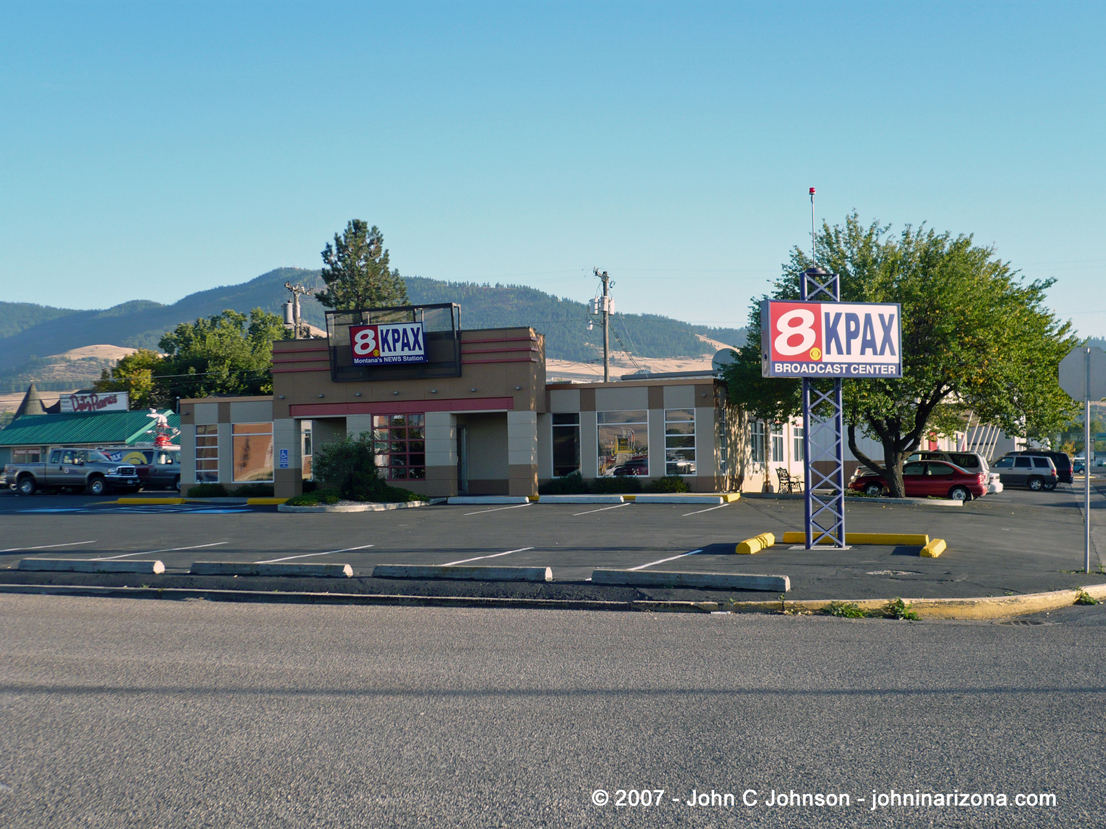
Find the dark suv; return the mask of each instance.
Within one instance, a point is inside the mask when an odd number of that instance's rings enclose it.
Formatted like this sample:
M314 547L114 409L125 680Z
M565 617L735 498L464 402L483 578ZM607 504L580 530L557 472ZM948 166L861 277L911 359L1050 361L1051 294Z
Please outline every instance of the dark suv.
M1012 453L1002 457L991 466L991 471L999 473L1003 485L1025 486L1034 491L1046 490L1050 491L1055 489L1059 480L1056 467L1051 459L1045 455L1024 453Z
M1052 460L1057 472L1059 482L1069 484L1073 483L1073 467L1071 459L1066 453L1046 450L1022 450L1024 451L1011 452L1007 455L1021 455L1042 456L1047 457Z

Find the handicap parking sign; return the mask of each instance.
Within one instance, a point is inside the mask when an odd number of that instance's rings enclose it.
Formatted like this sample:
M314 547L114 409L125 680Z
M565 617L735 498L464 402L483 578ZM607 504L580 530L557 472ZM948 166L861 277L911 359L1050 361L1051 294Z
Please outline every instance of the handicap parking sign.
M279 468L284 469L289 468L289 449L279 449Z

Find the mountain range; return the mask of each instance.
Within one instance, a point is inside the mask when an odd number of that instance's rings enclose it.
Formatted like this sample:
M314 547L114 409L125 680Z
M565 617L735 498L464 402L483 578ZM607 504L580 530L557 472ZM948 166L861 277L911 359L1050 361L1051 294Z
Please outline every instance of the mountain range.
M107 344L126 347L157 349L160 338L178 324L217 314L227 309L245 312L258 308L278 314L290 296L285 282L315 290L323 288L319 270L280 268L241 284L200 291L168 305L146 300L134 300L103 310L77 310L23 303L0 302L0 391L21 391L34 379L43 388L72 388L95 380L104 366L89 360L74 361L52 356L90 345ZM529 325L545 335L548 358L584 362L601 357L602 333L598 324L588 331L588 306L523 286L457 283L414 277L405 277L409 298L415 304L454 302L461 306L461 323L464 330ZM698 326L657 315L629 315L617 313L611 319L611 347L640 357L655 358L696 356L708 351L699 335L738 346L744 342L744 329ZM310 293L300 300L303 321L325 330L325 310ZM745 309L736 309L735 322L745 315Z

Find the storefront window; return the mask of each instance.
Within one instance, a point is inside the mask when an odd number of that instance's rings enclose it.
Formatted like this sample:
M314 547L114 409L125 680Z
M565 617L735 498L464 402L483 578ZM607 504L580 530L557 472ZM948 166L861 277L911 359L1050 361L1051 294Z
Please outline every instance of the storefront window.
M237 483L260 482L273 482L273 439L271 423L239 423L232 426L233 472L233 481Z
M694 409L665 409L665 475L695 475L696 461Z
M600 476L649 476L648 447L648 410L629 410L627 411L597 412L598 471Z
M396 414L373 416L373 435L375 460L381 478L392 480L422 480L426 477L424 414Z
M218 482L218 427L214 425L200 425L196 427L196 458L195 479L196 483Z
M580 419L578 413L554 413L552 417L552 441L553 475L558 478L580 471Z
M41 451L39 447L33 448L14 448L12 451L12 460L14 464L29 464L41 462Z

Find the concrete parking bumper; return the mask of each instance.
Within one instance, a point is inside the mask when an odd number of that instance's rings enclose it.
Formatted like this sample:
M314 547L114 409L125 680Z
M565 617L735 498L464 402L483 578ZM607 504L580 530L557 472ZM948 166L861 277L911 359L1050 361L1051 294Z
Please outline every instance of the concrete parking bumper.
M192 562L189 575L216 576L317 577L353 577L352 565L335 563L267 563L235 562Z
M372 572L372 578L407 579L438 579L496 581L550 582L553 580L551 567L512 567L453 565L376 565Z
M688 587L699 588L768 591L783 593L791 590L788 576L723 573L711 573L671 571L615 570L593 570L591 580L593 584L660 587Z
M100 560L22 559L16 569L28 571L91 573L123 573L164 574L165 565L159 560Z

